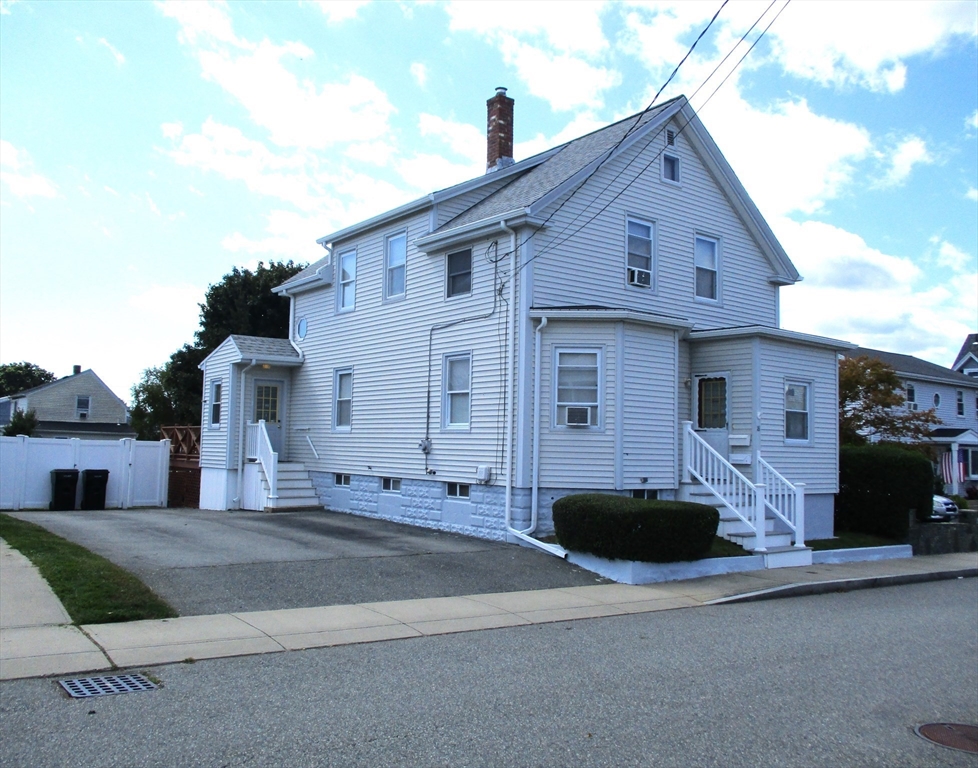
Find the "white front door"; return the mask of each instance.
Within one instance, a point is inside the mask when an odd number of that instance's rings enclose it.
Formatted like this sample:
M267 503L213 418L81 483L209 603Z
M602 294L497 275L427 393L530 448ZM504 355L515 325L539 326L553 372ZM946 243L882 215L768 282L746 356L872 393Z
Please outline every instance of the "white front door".
M282 396L284 392L284 382L279 380L255 380L255 423L264 419L273 450L281 455L283 444L283 426L285 419L285 404Z
M727 375L723 373L698 375L694 377L695 387L694 386L693 419L695 428L702 438L722 456L728 458L729 447L728 438L728 412Z

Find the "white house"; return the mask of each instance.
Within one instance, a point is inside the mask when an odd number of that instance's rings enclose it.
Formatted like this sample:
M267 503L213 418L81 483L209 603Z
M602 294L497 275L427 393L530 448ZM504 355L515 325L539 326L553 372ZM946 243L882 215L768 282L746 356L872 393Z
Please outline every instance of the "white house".
M201 508L281 508L308 494L268 482L284 465L312 485L316 502L328 508L494 539L537 542L530 534L552 531L551 506L563 494L587 491L715 501L722 508L722 533L778 561L811 562L803 540L831 536L838 474L837 354L850 344L779 328L780 290L801 278L708 133L682 97L520 162L512 161L512 100L500 88L488 103L488 173L321 238L327 255L275 289L292 301L291 337L286 341L232 337L203 362L205 400L202 439Z
M938 467L944 476L946 493L963 494L966 487L978 485L978 378L908 355L858 347L846 353L852 357L865 356L878 359L892 367L903 384L907 410L913 411L933 409L941 423L931 431L929 441L938 446ZM964 360L965 347L959 356L958 364Z
M91 369L83 370L76 364L71 375L24 391L0 398L0 427L9 423L15 412L34 410L39 422L34 432L35 437L115 440L136 437L136 433L129 423L129 412L126 405Z
M978 333L972 333L967 336L952 366L953 370L971 377L978 378Z

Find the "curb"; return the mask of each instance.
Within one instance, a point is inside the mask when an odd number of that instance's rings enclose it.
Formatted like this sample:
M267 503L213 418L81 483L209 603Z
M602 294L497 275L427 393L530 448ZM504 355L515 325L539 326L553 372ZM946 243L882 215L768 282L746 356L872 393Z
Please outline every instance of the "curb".
M934 581L978 577L978 568L966 568L962 569L912 574L904 574L791 584L743 594L720 598L706 602L704 605L715 605L752 602L789 597L823 594Z

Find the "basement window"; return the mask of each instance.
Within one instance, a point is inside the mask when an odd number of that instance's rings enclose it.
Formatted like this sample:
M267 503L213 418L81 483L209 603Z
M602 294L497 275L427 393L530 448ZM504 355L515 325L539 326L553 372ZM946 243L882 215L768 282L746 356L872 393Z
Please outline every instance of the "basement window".
M448 498L464 498L466 499L470 497L470 488L469 484L455 483L446 483L446 494Z
M337 486L342 486L349 487L351 484L351 476L348 474L344 474L336 473L334 477L336 487Z
M382 480L382 490L385 492L396 493L400 493L401 489L401 478L396 478L384 477Z
M658 491L655 489L634 489L632 492L632 498L653 500L658 499Z

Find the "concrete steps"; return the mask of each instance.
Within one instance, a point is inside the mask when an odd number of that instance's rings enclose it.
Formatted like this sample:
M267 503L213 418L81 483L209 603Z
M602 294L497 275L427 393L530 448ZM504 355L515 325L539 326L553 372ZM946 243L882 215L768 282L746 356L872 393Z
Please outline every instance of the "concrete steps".
M281 462L278 466L277 498L267 498L265 512L301 509L321 508L322 504L317 495L307 471L303 464L294 462ZM263 474L262 478L263 488L267 497L270 490L267 480Z

